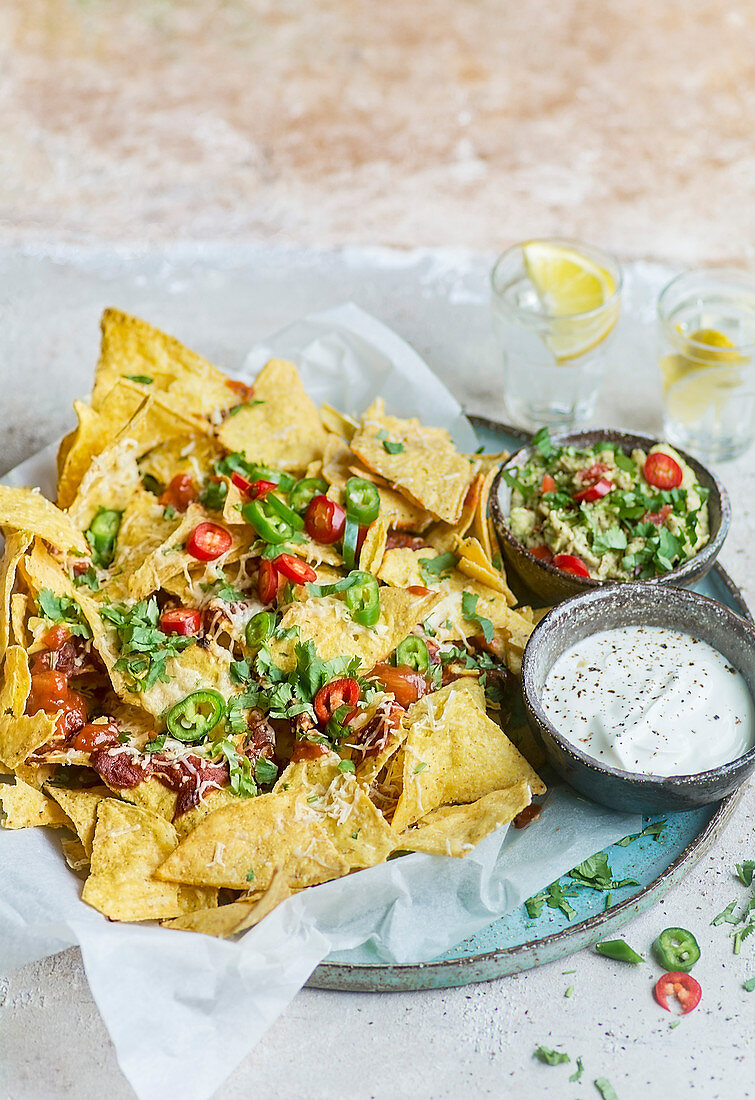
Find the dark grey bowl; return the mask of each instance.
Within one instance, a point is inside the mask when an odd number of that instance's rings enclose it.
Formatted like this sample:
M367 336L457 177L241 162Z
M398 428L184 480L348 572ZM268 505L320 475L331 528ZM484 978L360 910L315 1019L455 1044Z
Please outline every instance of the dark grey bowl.
M578 593L599 589L622 582L575 577L533 556L511 532L507 523L511 491L499 471L491 491L491 513L505 562L528 587L546 604L560 601ZM709 490L710 541L691 559L667 574L639 583L684 586L691 585L702 579L715 562L728 533L731 516L729 496L725 488L708 469L691 456L681 450L677 451L694 471L700 485ZM616 442L628 453L639 447L646 451L658 442L650 437L609 429L593 429L588 431L552 436L554 443L580 448L589 447L600 441ZM517 451L501 468L509 470L522 467L533 456L534 448L530 444Z
M755 769L755 748L734 761L702 773L664 778L629 773L598 762L571 745L552 724L541 704L543 687L548 674L558 657L575 643L596 632L629 625L665 626L693 635L715 647L742 674L751 694L755 699L755 626L723 605L697 593L669 585L661 591L644 583L618 584L578 595L557 605L536 626L525 649L522 668L523 695L529 723L542 744L549 761L562 778L588 798L617 810L650 813L690 809L721 800L739 787Z

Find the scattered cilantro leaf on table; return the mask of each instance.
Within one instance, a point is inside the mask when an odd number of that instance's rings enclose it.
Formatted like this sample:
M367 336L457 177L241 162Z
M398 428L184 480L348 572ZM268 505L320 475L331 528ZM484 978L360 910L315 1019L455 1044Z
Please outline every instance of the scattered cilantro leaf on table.
M553 1066L570 1061L570 1057L567 1053L548 1048L541 1045L536 1048L533 1056L545 1064Z

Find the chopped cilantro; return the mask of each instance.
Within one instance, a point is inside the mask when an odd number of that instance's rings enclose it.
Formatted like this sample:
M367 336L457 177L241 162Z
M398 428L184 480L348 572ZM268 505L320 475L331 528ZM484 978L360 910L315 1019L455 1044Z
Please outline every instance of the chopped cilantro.
M233 743L226 738L213 744L213 752L218 752L225 758L229 766L230 788L234 795L245 798L257 796L258 792L254 777L254 766L252 761L249 757L239 754Z
M610 550L623 550L627 548L627 537L625 532L617 525L600 532L594 535L592 549L596 554L601 555Z
M609 1081L605 1077L599 1077L593 1082L604 1100L619 1100L617 1093Z
M393 455L405 452L405 448L403 444L399 442L395 442L388 440L383 440L382 444L385 451L390 454Z
M579 1081L584 1071L583 1063L581 1056L576 1059L576 1069L574 1073L569 1077L569 1081L573 1083Z
M617 846L625 847L636 840L647 836L651 836L657 841L662 840L662 834L667 825L667 820L664 819L660 821L651 823L643 829L640 833L628 836L617 842Z
M753 879L753 875L755 871L755 860L747 860L742 863L736 865L736 874L743 885L748 887L752 885Z
M353 761L344 759L339 762L338 766L338 770L343 773L354 773L356 769Z
M77 601L69 597L63 596L58 597L49 589L42 589L37 596L37 605L41 616L54 624L64 624L72 636L77 636L87 639L92 637L91 630Z
M528 915L532 919L537 919L542 913L546 899L546 891L541 891L526 900L524 904Z
M742 942L755 932L755 922L751 922L743 926L728 934L733 938L733 954L739 954Z
M73 579L73 583L75 587L87 587L93 591L98 591L100 587L99 581L94 566L90 566L82 573L74 574Z
M118 734L118 742L122 744L126 744L130 742L132 734L128 731L124 731Z
M733 899L711 922L711 925L716 926L725 923L734 925L739 923L739 919L734 915L734 911L737 905L737 900Z
M167 520L171 520L175 518L177 514L177 512L174 506L170 504L165 506L163 513L163 519Z
M156 598L152 596L147 600L140 601L130 608L123 604L105 605L101 612L102 618L114 625L118 635L121 655L114 665L115 670L127 676L133 689L141 692L150 690L158 680L168 682L166 670L166 662L196 642L194 636L166 635L159 627L159 610Z
M148 753L157 753L162 750L166 742L167 734L163 732L145 744L144 751Z
M154 380L151 376L143 375L136 374L134 375L126 375L125 377L133 382L145 385L151 385Z
M228 486L227 482L217 479L209 479L205 485L199 497L200 502L206 510L210 511L221 512L228 494Z
M420 762L414 769L413 774L418 774L424 770L428 766L426 762Z
M549 908L557 909L564 913L570 921L576 915L576 911L566 899L570 897L576 896L576 891L563 889L559 882L554 882L547 889L547 904Z
M533 1056L543 1063L553 1066L560 1064L565 1063L570 1061L570 1056L564 1052L559 1051L545 1047L541 1045L536 1048Z
M253 869L249 868L246 874L246 881L252 883L255 879L255 873Z
M456 565L457 561L456 554L450 551L439 554L432 558L419 558L419 564L423 579L427 582L432 583L449 575Z
M262 405L266 402L258 399L240 403L229 410L228 416L229 418L235 416L243 409Z
M510 471L503 469L501 473L502 478L509 487L518 491L525 498L531 494L533 489Z
M483 633L486 642L489 643L493 640L495 629L490 619L484 617L478 614L476 609L479 598L478 594L468 592L464 591L462 595L462 613L464 618L478 623Z
M616 449L614 452L614 460L617 467L623 471L634 474L636 469L636 465L634 461L620 450Z
M255 777L256 781L259 785L264 786L274 783L278 775L278 767L271 761L263 756L257 759L255 766Z
M755 977L753 977L743 982L743 987L747 993L755 991Z
M543 427L533 437L532 444L537 451L543 458L547 459L555 455L560 449L552 441L547 427Z

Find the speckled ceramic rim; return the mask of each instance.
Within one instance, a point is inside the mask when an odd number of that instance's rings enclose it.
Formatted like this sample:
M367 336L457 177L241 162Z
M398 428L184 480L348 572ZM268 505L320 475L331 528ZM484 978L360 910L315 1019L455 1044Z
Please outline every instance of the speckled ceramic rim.
M731 507L728 493L724 486L708 468L684 451L676 449L683 459L694 470L699 482L716 494L720 517L720 521L709 542L693 557L668 573L640 582L644 585L664 584L673 585L692 583L706 566L714 562L726 540L731 520ZM499 500L499 491L503 470L524 465L533 454L533 447L528 443L509 457L498 472L491 489L490 500L491 513L497 532L518 555L524 558L530 567L538 569L556 582L568 577L568 584L584 591L595 590L628 582L577 577L564 573L551 564L535 557L511 532ZM552 435L554 444L577 447L590 446L600 437L620 445L628 452L637 447L645 450L661 442L649 436L610 429L597 428L575 433L563 433Z
M631 772L601 763L585 753L566 738L550 720L535 689L533 671L539 648L557 620L581 620L597 610L596 632L628 625L641 625L643 609L650 603L655 610L658 606L656 598L644 585L634 583L576 595L558 604L536 626L526 646L522 662L522 686L526 704L532 711L537 721L566 754L597 776L605 775L651 791L661 791L671 785L680 788L692 781L700 788L749 765L755 766L755 746L743 755L716 768L688 775L661 777ZM755 627L750 617L742 616L707 596L682 588L672 588L664 596L663 609L676 602L680 607L700 611L700 617L690 616L690 633L716 648L715 629L707 635L699 626L700 618L706 618L706 612L716 612L710 616L712 624L722 614L728 626L744 631L755 650ZM755 697L755 683L748 681L749 692ZM735 666L737 660L726 657ZM607 611L600 605L608 605Z

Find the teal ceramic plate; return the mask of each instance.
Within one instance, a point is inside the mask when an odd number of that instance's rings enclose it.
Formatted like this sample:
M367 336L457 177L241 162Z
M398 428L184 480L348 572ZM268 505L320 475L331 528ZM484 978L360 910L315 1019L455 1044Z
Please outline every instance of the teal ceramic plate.
M570 901L577 913L570 922L561 912L545 908L539 919L530 920L521 906L433 961L411 965L352 965L326 962L317 968L307 984L312 987L349 991L401 991L456 986L494 979L563 958L615 932L635 916L649 908L686 875L722 834L740 798L739 792L720 803L693 811L659 816L645 821L666 820L661 840L646 836L625 847L614 845L607 850L615 879L634 878L640 885L615 891L609 909L605 909L605 895L594 890L580 890ZM751 619L742 595L718 563L696 589ZM487 451L514 450L528 438L522 433L491 422L472 418L481 442Z

